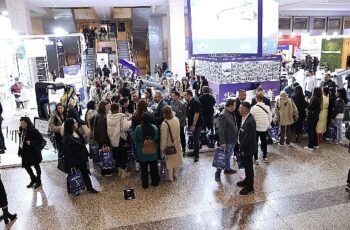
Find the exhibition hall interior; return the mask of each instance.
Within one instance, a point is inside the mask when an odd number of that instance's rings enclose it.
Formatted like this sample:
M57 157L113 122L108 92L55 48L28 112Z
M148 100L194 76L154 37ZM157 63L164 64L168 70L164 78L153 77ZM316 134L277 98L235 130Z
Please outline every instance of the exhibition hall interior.
M350 0L102 0L0 0L0 229L75 229L79 230L118 229L163 229L218 229L307 230L350 229Z

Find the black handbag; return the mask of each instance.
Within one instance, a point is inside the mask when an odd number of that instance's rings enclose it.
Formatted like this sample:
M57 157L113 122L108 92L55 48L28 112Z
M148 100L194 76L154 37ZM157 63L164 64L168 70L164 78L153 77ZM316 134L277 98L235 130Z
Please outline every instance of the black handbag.
M172 145L169 146L164 149L164 154L167 155L172 155L177 153L176 146L175 148L174 141L170 127L167 121L164 122L167 124L171 140L172 144Z
M68 173L68 171L65 159L64 160L63 156L59 156L58 159L58 163L57 168L61 171L65 173Z

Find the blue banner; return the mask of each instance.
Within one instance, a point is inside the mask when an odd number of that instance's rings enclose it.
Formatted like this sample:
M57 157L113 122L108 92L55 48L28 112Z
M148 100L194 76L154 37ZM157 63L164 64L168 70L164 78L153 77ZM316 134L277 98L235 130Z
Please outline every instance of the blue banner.
M80 69L80 65L73 65L69 66L64 66L63 71L64 69L64 74L71 75L77 75L79 73Z

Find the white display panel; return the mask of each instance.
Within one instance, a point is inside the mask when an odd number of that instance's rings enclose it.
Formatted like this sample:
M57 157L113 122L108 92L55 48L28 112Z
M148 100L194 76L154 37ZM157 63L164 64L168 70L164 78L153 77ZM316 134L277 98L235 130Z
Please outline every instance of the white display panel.
M192 44L193 54L216 54L220 53L241 54L258 54L258 42L259 38L258 33L258 0L222 0L218 1L208 0L191 0L190 3L191 10Z
M278 20L279 14L279 0L263 0L263 48L262 50L263 54L276 54L277 52L278 40L278 30L279 30L278 26L279 18Z
M44 39L24 39L24 44L26 55L24 55L28 58L35 57L44 57L47 55L46 48L46 44Z

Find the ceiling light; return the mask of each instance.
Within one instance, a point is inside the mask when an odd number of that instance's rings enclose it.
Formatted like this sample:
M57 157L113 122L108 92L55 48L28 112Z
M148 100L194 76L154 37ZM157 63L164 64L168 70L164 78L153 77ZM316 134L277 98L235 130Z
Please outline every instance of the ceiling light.
M4 16L8 16L9 15L7 11L6 12L5 10L1 12L1 15Z
M334 34L332 35L338 35L338 32L336 31L332 33Z
M65 35L69 33L62 28L55 28L54 30L54 34L57 35Z

